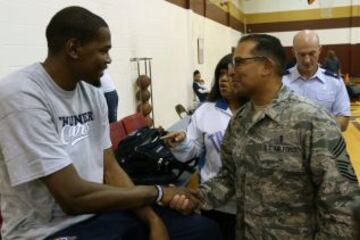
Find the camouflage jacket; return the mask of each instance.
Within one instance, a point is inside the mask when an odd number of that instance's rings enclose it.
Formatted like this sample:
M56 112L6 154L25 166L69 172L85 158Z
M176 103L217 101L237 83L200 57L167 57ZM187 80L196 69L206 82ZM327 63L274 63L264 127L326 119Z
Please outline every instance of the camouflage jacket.
M352 230L351 205L354 198L359 193L357 179L348 156L344 140L334 118L323 109L296 95L286 87L282 87L277 96L256 121L252 120L252 108L250 103L246 104L235 114L226 131L223 142L221 155L223 166L218 175L200 186L200 192L205 198L209 207L219 207L230 195L235 194L237 203L237 226L236 233L237 239L280 240L303 240L314 239L318 240L351 239Z

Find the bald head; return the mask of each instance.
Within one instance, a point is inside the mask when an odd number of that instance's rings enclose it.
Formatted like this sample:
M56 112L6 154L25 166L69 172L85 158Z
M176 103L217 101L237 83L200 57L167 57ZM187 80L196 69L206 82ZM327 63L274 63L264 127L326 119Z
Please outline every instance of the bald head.
M300 73L303 77L308 78L312 77L316 72L318 68L318 62L321 48L318 35L314 31L310 30L303 30L298 33L294 36L293 43L293 49L295 57L297 61L297 67Z
M302 30L295 35L293 39L293 47L295 48L300 47L305 45L309 45L315 47L320 47L320 43L318 35L314 31L310 30Z

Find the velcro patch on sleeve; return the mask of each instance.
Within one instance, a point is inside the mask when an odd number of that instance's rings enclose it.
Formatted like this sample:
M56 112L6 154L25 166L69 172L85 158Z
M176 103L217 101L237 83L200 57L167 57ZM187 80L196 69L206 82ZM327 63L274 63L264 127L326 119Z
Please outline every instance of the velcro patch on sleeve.
M351 161L347 161L339 160L337 158L337 167L340 174L351 182L354 183L358 183L357 177L353 168L350 162Z
M349 155L346 152L346 144L343 138L340 137L338 141L335 145L331 150L331 152L335 158L336 160L336 165L338 170L341 175L352 183L358 183L358 180L352 165L350 159Z
M333 149L332 147L331 153L335 156L333 157L338 158L346 148L346 144L343 138L340 138L338 142L337 143Z

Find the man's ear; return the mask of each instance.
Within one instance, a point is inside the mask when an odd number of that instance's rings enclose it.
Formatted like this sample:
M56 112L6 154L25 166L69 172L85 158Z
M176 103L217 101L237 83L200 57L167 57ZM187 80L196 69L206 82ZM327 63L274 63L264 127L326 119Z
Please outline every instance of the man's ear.
M275 67L275 65L274 61L270 60L272 59L267 58L264 62L263 73L264 76L268 76L270 73L271 75L271 73Z
M80 43L77 39L73 38L70 39L66 41L65 49L68 56L73 59L78 59L79 57L79 53Z

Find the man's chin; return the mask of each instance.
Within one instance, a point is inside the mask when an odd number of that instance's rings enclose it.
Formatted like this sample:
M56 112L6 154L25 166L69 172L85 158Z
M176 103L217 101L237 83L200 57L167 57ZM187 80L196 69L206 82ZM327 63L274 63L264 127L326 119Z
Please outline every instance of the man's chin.
M309 66L302 66L304 67L300 68L300 71L307 72L311 72L315 70L316 68L317 67Z

